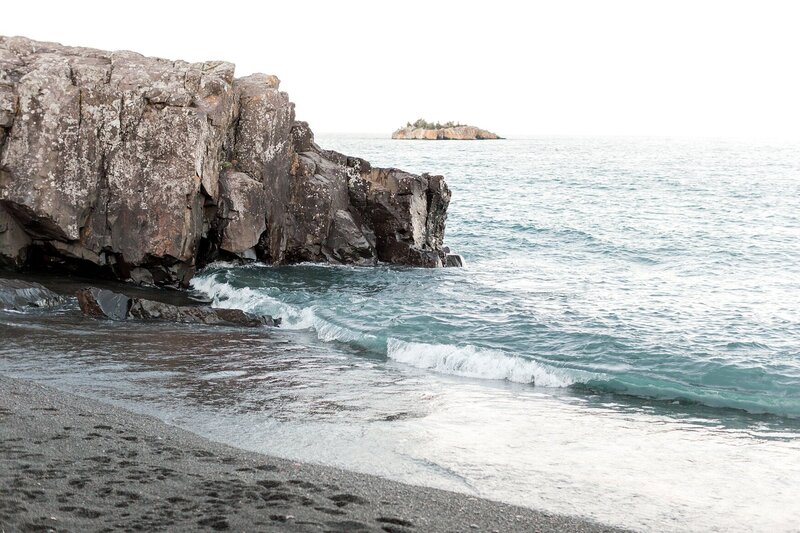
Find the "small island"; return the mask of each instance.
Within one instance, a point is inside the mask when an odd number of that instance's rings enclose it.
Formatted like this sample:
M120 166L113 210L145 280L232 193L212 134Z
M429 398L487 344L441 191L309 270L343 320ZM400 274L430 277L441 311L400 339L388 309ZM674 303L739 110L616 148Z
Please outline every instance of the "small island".
M392 139L411 140L486 140L503 139L496 134L489 131L472 126L453 122L451 121L443 124L438 122L434 123L428 122L424 119L419 119L413 123L408 122L406 126L395 131L392 135Z

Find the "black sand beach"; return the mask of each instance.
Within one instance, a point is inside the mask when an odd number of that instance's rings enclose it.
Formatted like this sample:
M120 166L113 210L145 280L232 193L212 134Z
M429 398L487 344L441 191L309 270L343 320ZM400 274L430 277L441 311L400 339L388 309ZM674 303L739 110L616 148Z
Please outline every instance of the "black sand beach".
M617 530L576 518L554 515L435 489L417 487L332 468L282 460L225 446L144 416L27 381L0 376L0 531L157 531L223 530L246 531L549 531L594 532Z

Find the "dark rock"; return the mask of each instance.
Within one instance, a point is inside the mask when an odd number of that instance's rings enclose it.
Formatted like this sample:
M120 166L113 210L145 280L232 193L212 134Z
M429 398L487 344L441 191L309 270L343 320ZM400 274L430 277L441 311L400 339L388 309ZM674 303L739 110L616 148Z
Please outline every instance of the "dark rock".
M3 207L2 202L0 202L0 265L20 267L24 264L27 258L27 250L32 241L30 237L16 219ZM2 171L0 168L0 178L2 178ZM2 139L0 139L0 148L2 145Z
M132 300L124 295L103 289L93 288L85 288L78 290L76 294L82 312L86 315L98 318L107 318L113 320L124 320L128 318L128 313L131 307Z
M53 307L64 303L65 299L57 294L38 283L12 279L0 279L0 309L8 309L21 310L32 307L38 308Z
M291 129L291 133L293 149L296 153L309 152L314 150L316 146L314 140L314 135L307 122L301 121L296 121Z
M322 149L314 143L313 134L306 123L297 122L292 130L293 148L290 187L278 196L273 196L268 212L282 210L284 223L270 241L270 255L275 262L323 261L338 263L373 264L377 261L431 267L441 266L445 253L441 250L450 192L441 176L415 175L398 170L373 167L362 159Z
M360 214L351 204L348 192L349 173L347 167L328 158L315 145L312 151L294 153L289 186L280 196L272 196L271 211L283 211L283 225L271 227L270 255L275 263L294 263L304 261L327 261L337 263L374 264L376 260L375 241L372 230L364 222Z
M220 319L228 323L248 327L252 327L264 325L278 327L281 321L281 318L275 319L268 315L258 316L250 314L238 309L215 308L213 310Z
M260 316L252 315L238 309L213 308L206 306L179 306L143 299L134 299L129 314L131 318L148 320L162 320L175 322L214 325L232 325L246 327L275 326L281 322L269 316Z
M130 270L130 279L133 281L142 285L154 285L154 278L152 273L148 270L144 268L137 268L139 267Z
M444 267L463 267L464 265L463 259L460 255L456 254L449 254L449 253L445 255Z
M142 299L136 299L133 303L129 312L129 317L137 319L153 319L179 322L182 318L179 306L172 305L150 300ZM205 307L202 309L211 309Z
M231 325L247 327L267 326L278 326L282 320L270 317L252 315L238 309L226 309L203 306L179 306L141 298L130 298L123 294L96 288L83 288L76 293L82 312L88 316L118 320L132 319L149 320L159 320L184 323L216 325Z

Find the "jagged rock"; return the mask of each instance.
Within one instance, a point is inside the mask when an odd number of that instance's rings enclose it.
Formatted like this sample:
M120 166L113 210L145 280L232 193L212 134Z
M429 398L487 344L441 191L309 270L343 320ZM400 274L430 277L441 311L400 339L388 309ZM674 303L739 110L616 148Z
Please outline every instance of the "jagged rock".
M0 38L0 82L10 83L16 100L16 112L0 155L0 202L32 239L69 245L65 257L109 267L118 277L127 278L131 265L152 269L157 279L169 282L186 282L193 272L197 244L202 236L205 200L218 196L219 154L233 116L233 64L214 62L192 64L145 57L131 52L107 52L36 42L21 38Z
M40 308L57 306L65 302L64 298L38 283L12 279L0 279L0 309L8 309L21 310L32 307Z
M372 264L377 260L393 263L432 267L441 266L444 254L441 250L450 192L441 176L415 175L398 170L373 167L365 160L322 149L313 141L313 134L306 123L298 122L292 130L293 151L291 188L280 202L285 208L289 229L278 243L272 242L271 255L281 261L324 261L348 263Z
M360 178L350 182L352 199L368 219L376 235L376 247L379 259L386 262L428 267L441 267L444 254L441 250L447 209L451 194L442 177L426 175L418 176L396 169L371 168L359 173Z
M290 133L294 120L294 104L290 102L288 94L278 90L280 82L276 76L261 74L252 75L234 80L233 87L237 97L238 105L236 131L236 140L228 147L236 167L258 181L270 185L271 180L286 176L289 167Z
M130 312L130 318L143 319L158 319L168 321L180 321L181 314L178 306L172 305L150 300L138 299L131 307Z
M276 327L280 325L281 319L272 317L268 315L260 315L260 316L249 314L241 310L237 309L214 308L213 310L218 317L223 321L232 324L249 327L254 327L264 325Z
M141 298L130 298L125 295L104 289L92 288L84 288L77 292L78 302L83 313L89 316L117 320L135 319L148 320L159 320L175 322L214 325L231 325L247 327L254 327L266 325L277 327L281 322L280 318L274 319L269 315L261 316L252 315L238 309L224 309L205 306L178 306Z
M283 207L285 223L281 229L279 239L270 239L270 256L279 262L324 261L351 263L374 264L376 258L375 239L371 231L364 223L360 214L351 204L348 188L349 175L347 167L326 157L319 148L313 145L312 150L293 154L290 186L281 197L274 197L272 202Z
M0 263L16 266L50 262L56 267L161 285L187 285L196 268L221 255L280 263L311 261L370 264L377 260L424 266L440 266L444 256L440 248L449 193L441 177L412 175L398 170L371 168L366 161L319 149L307 124L294 122L294 107L275 76L260 74L234 79L234 65L217 61L191 63L144 57L132 52L109 52L0 36Z
M76 294L81 310L86 315L98 318L107 318L113 320L126 320L133 301L125 295L113 292L108 290L95 288L85 288L78 291Z
M7 130L13 123L16 112L16 97L14 93L12 85L9 84L0 76L0 148L3 145Z
M261 236L266 230L265 214L267 209L266 192L262 183L241 172L223 172L220 181L223 200L221 212L218 217L222 220L222 238L220 244L220 249L241 256L257 245Z
M462 256L455 254L449 254L449 253L445 255L444 267L463 267L464 262Z
M149 300L137 299L131 307L130 317L138 319L149 319L188 323L199 323L211 325L225 323L210 307L200 307L178 306Z
M27 250L32 241L29 236L20 225L14 217L9 214L0 203L0 265L20 267L24 264L27 258Z
M413 140L492 140L503 139L498 135L486 130L472 126L465 125L439 128L429 128L407 127L396 130L392 135L392 139Z
M145 319L162 320L185 323L195 323L211 325L233 325L246 327L269 326L277 327L280 323L280 319L274 319L269 315L261 316L252 315L238 309L231 309L213 308L205 306L179 306L143 299L134 299L128 317L138 319Z
M152 273L148 270L144 268L133 268L130 272L130 279L135 282L142 285L154 285L154 279Z
M239 105L235 142L229 150L236 166L263 185L263 198L269 208L260 215L265 218L267 229L261 249L262 260L273 262L282 262L268 252L274 247L278 247L288 224L285 214L284 206L281 202L290 186L288 173L290 161L291 139L291 130L294 119L294 107L286 93L278 91L279 81L277 77L259 74L249 76L235 80L234 87L238 95Z

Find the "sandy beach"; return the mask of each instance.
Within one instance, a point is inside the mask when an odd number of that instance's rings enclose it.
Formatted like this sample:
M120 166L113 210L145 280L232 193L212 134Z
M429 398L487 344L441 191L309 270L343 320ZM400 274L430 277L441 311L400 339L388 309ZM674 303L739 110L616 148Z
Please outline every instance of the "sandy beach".
M226 446L144 416L24 380L0 376L0 531L157 531L222 530L245 531L544 531L597 532L617 530L576 518L554 515L435 489L417 487L332 468L287 461Z

